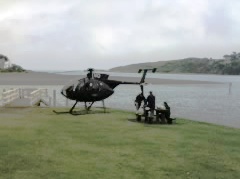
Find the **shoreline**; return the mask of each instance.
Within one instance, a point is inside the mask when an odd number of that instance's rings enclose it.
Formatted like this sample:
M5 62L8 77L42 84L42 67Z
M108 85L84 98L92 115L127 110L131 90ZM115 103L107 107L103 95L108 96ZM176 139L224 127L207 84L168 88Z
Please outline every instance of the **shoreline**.
M69 81L74 80L78 80L85 77L86 76L80 75L67 75L51 73L43 72L36 72L30 71L32 72L23 72L19 73L15 72L11 73L0 73L0 85L64 85L68 83ZM221 84L223 83L207 81L183 80L166 79L152 78L146 78L146 83L167 85L176 85L197 84ZM141 78L142 77L136 78L138 77L125 77L109 76L110 81L111 80L116 80L130 82L139 82Z

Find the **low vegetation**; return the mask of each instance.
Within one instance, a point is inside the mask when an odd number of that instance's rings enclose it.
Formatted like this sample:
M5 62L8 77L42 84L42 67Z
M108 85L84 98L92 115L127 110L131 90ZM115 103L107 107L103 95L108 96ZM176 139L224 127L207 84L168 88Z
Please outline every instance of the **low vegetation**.
M24 72L27 71L20 66L15 64L13 64L11 65L9 58L7 56L0 54L0 64L1 62L0 68L0 72ZM5 63L7 63L6 67L5 64Z
M26 70L21 67L21 66L13 64L12 67L5 69L0 69L0 72L26 72Z
M210 178L223 178L234 179L240 177L240 156L239 152L240 144L240 130L226 127L180 119L177 119L177 123L173 125L149 125L141 123L131 122L135 117L133 113L120 111L110 110L110 113L99 113L81 116L77 115L64 114L58 115L52 112L52 108L0 108L0 178L4 179L8 178L15 179L23 178L25 179L32 178L54 178L58 179L65 178L71 179L80 178L163 178L201 178L205 179ZM55 109L58 110L64 111L64 109Z

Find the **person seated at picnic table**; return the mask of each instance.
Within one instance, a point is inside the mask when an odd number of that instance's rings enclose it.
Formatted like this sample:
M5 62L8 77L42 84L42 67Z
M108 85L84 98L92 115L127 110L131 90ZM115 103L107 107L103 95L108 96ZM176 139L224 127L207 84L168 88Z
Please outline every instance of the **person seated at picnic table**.
M168 102L164 102L165 112L164 113L168 124L172 124L172 121L174 120L176 120L170 117L171 113L170 106L166 103Z
M158 122L162 124L166 124L167 123L165 115L166 111L166 109L164 105L159 105L161 106L157 106L156 109L156 122Z

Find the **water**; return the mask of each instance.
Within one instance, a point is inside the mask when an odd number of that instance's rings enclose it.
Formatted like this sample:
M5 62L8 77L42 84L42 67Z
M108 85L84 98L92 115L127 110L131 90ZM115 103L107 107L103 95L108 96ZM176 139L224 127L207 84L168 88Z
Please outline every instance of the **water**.
M146 96L148 91L152 91L156 97L156 105L159 106L165 101L167 101L171 108L172 116L177 118L181 117L193 120L208 122L212 123L240 128L240 111L239 113L240 105L240 77L238 76L205 75L173 74L151 74L149 73L147 77L166 79L187 80L222 82L219 84L203 84L195 85L197 84L179 85L149 85L145 86ZM128 110L133 111L135 110L134 103L135 97L141 91L138 85L121 85L114 89L115 91L114 95L105 100L105 105L108 107ZM37 86L40 87L49 89L49 94L52 95L55 88L57 91L57 106L63 106L66 104L66 100L60 93L62 86ZM139 77L141 74L133 73L120 73L106 72L113 76L135 77ZM75 75L84 75L86 72L66 72L62 74ZM232 82L232 87L231 94L229 94L229 83ZM0 86L0 90L4 88L9 88L15 86ZM101 106L102 102L97 102L95 106ZM69 103L69 108L74 102ZM33 87L31 86L21 86L24 87ZM83 104L79 104L79 106L83 106Z
M153 78L166 79L185 80L193 80L202 81L221 82L227 82L227 83L231 82L235 82L240 83L240 76L232 75L224 75L226 76L220 75L216 75L198 74L169 74L153 73L149 72L147 75L147 78ZM137 73L125 73L111 72L108 71L104 72L98 72L108 74L111 76L126 77L141 77L141 74ZM81 75L85 76L86 74L86 72L82 71L70 71L68 72L57 72L58 74L71 75ZM98 73L97 71L96 73Z

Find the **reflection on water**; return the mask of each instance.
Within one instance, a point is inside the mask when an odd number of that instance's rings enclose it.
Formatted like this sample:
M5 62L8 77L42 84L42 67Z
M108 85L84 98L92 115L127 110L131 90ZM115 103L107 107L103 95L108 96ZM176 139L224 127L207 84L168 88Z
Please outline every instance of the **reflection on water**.
M240 110L240 77L238 76L203 75L175 75L165 74L166 79L185 79L210 81L225 82L232 82L232 94L229 96L229 87L228 83L217 84L193 85L190 84L186 85L151 85L145 86L145 96L148 96L148 91L152 90L156 98L156 105L161 105L166 100L171 107L173 117L182 117L194 120L203 121L220 124L236 127L240 127L239 108ZM115 88L115 93L104 101L107 107L122 109L133 111L135 110L134 103L135 96L141 91L138 85L121 85ZM35 87L48 88L51 97L55 88L57 91L57 106L63 106L66 104L66 100L60 93L62 86L37 86ZM33 87L31 86L0 86L0 91L4 88L19 87ZM101 106L102 102L97 102L96 105ZM73 103L69 103L69 108L72 104ZM83 106L83 104L79 104L79 106Z

